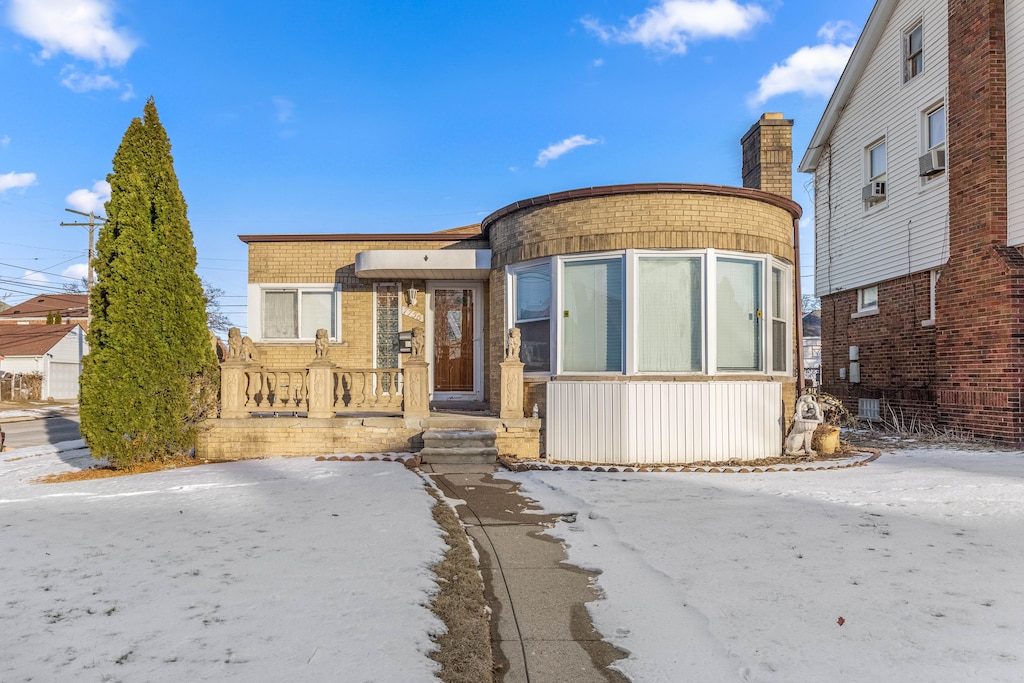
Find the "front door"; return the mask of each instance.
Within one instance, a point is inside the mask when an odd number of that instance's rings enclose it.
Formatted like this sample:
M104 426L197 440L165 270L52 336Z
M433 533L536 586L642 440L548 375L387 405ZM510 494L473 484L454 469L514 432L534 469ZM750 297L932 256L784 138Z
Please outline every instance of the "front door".
M482 325L476 310L482 294L482 287L477 283L452 285L446 284L431 287L432 311L432 358L433 392L435 400L479 400L482 394L480 385L482 362L478 348L481 338Z

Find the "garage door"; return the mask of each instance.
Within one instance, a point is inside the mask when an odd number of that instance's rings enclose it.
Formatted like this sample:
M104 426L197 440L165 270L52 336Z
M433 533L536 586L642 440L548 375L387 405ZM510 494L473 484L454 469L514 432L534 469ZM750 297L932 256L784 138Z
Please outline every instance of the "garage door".
M57 399L74 399L78 397L79 379L81 368L80 363L56 362L51 362L49 366L50 371L48 396Z

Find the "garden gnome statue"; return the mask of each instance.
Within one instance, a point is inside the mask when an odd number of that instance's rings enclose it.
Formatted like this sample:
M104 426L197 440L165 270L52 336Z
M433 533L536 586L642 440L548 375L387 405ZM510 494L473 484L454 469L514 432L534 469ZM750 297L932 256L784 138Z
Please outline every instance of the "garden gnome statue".
M805 394L798 399L790 433L785 442L785 455L813 455L812 442L814 431L823 421L823 411L811 394Z

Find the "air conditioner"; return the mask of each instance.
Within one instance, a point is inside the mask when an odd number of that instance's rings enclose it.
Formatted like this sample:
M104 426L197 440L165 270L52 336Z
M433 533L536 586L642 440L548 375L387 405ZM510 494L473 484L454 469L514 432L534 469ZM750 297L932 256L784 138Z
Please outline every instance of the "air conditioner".
M873 181L864 187L862 192L863 200L867 202L872 203L884 200L886 197L886 182L882 181Z
M934 175L945 171L946 167L946 151L943 147L931 150L919 158L919 175L923 177Z

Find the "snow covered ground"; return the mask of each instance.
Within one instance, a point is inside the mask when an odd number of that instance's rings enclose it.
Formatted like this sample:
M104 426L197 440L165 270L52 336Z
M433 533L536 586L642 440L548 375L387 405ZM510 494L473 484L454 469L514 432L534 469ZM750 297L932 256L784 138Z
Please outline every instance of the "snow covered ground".
M522 482L524 493L538 500L548 512L578 512L575 523L560 522L552 533L568 542L570 562L602 572L596 581L607 599L589 604L598 631L631 655L617 666L634 681L872 681L1022 681L1024 671L1024 454L920 449L888 453L867 467L833 471L751 474L711 474L540 472L500 475Z
M81 441L0 454L0 680L182 681L187 680L328 680L393 682L434 680L429 634L444 628L427 607L435 584L431 569L446 549L430 513L433 502L420 478L397 463L316 462L311 459L274 459L211 465L140 475L62 484L29 484L30 479L43 474L86 468L94 464Z

